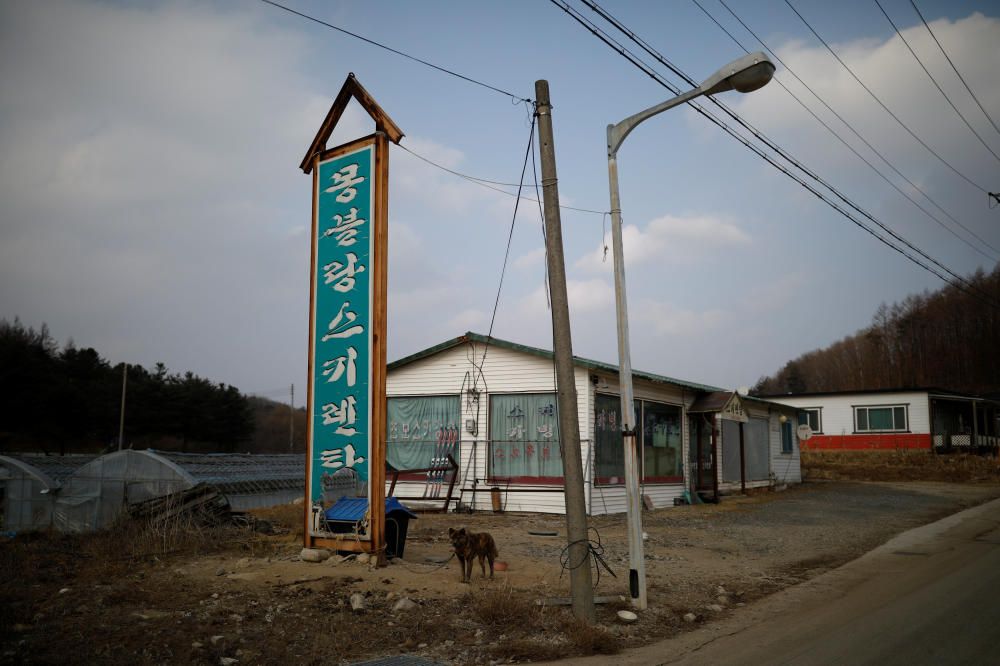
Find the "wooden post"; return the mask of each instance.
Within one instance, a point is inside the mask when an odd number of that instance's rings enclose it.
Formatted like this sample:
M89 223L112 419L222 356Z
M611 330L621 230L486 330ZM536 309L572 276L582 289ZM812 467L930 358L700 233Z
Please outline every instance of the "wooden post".
M740 459L741 487L741 493L746 495L746 480L745 457L745 449L744 422L739 422L739 437Z
M559 436L563 460L568 549L573 613L579 619L592 624L596 619L593 596L589 542L581 452L577 394L572 349L555 154L548 84L544 79L535 82L544 203L546 252L550 291L559 420Z

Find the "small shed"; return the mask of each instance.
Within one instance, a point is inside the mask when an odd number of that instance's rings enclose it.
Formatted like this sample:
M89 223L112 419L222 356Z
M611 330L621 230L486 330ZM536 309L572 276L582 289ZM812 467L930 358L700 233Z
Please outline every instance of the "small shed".
M93 455L49 455L37 453L11 453L0 456L0 531L11 532L42 530L52 527L54 501L63 482L79 468L97 457Z
M108 528L127 506L204 484L213 486L225 495L232 509L239 511L288 503L304 494L304 456L297 454L257 455L247 454L195 454L149 450L119 451L102 456L79 468L66 482L56 502L54 523L59 528L70 532Z

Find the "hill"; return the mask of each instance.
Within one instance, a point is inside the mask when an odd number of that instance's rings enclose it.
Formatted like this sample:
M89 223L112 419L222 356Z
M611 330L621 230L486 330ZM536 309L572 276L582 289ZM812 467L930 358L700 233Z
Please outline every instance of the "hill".
M938 387L984 395L1000 394L1000 288L1000 268L1000 264L991 273L979 271L967 278L962 289L949 285L939 290L910 296L890 306L883 303L874 314L871 325L823 349L814 350L790 361L774 375L761 378L753 389L756 394L766 394L878 389L906 387Z

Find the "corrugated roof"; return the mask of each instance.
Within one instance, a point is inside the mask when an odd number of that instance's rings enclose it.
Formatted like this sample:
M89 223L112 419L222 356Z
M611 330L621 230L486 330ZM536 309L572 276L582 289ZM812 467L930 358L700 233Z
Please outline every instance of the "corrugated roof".
M51 455L36 453L9 453L4 455L42 471L51 479L60 484L69 477L79 468L95 459L97 455L83 454Z
M360 498L342 497L330 508L325 511L324 516L328 521L349 522L357 522L363 519L368 508L368 498ZM386 516L401 512L412 518L417 518L417 515L412 512L395 497L386 497L385 502Z
M698 398L687 411L690 413L700 413L721 411L733 396L734 392L730 391L718 391L706 394Z
M149 452L168 460L183 469L197 482L214 485L225 492L246 492L263 491L284 488L304 488L305 468L305 456L301 454L254 454L220 453L204 454L154 450L150 448Z
M467 332L463 335L397 360L387 365L389 371L470 341L522 352L548 359L552 359L554 355L552 351L508 341L471 332ZM653 373L633 369L633 377L656 383L665 383L701 391L725 391L718 387L678 379ZM573 360L575 365L589 369L618 374L620 369L617 365L580 357L574 355Z

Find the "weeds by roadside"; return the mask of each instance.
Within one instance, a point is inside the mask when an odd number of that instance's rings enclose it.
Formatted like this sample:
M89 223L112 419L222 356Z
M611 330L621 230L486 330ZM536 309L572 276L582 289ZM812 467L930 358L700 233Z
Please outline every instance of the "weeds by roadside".
M902 449L883 451L801 451L802 476L808 480L915 481L967 482L1000 482L1000 458L963 453L940 454L924 450L909 450Z

